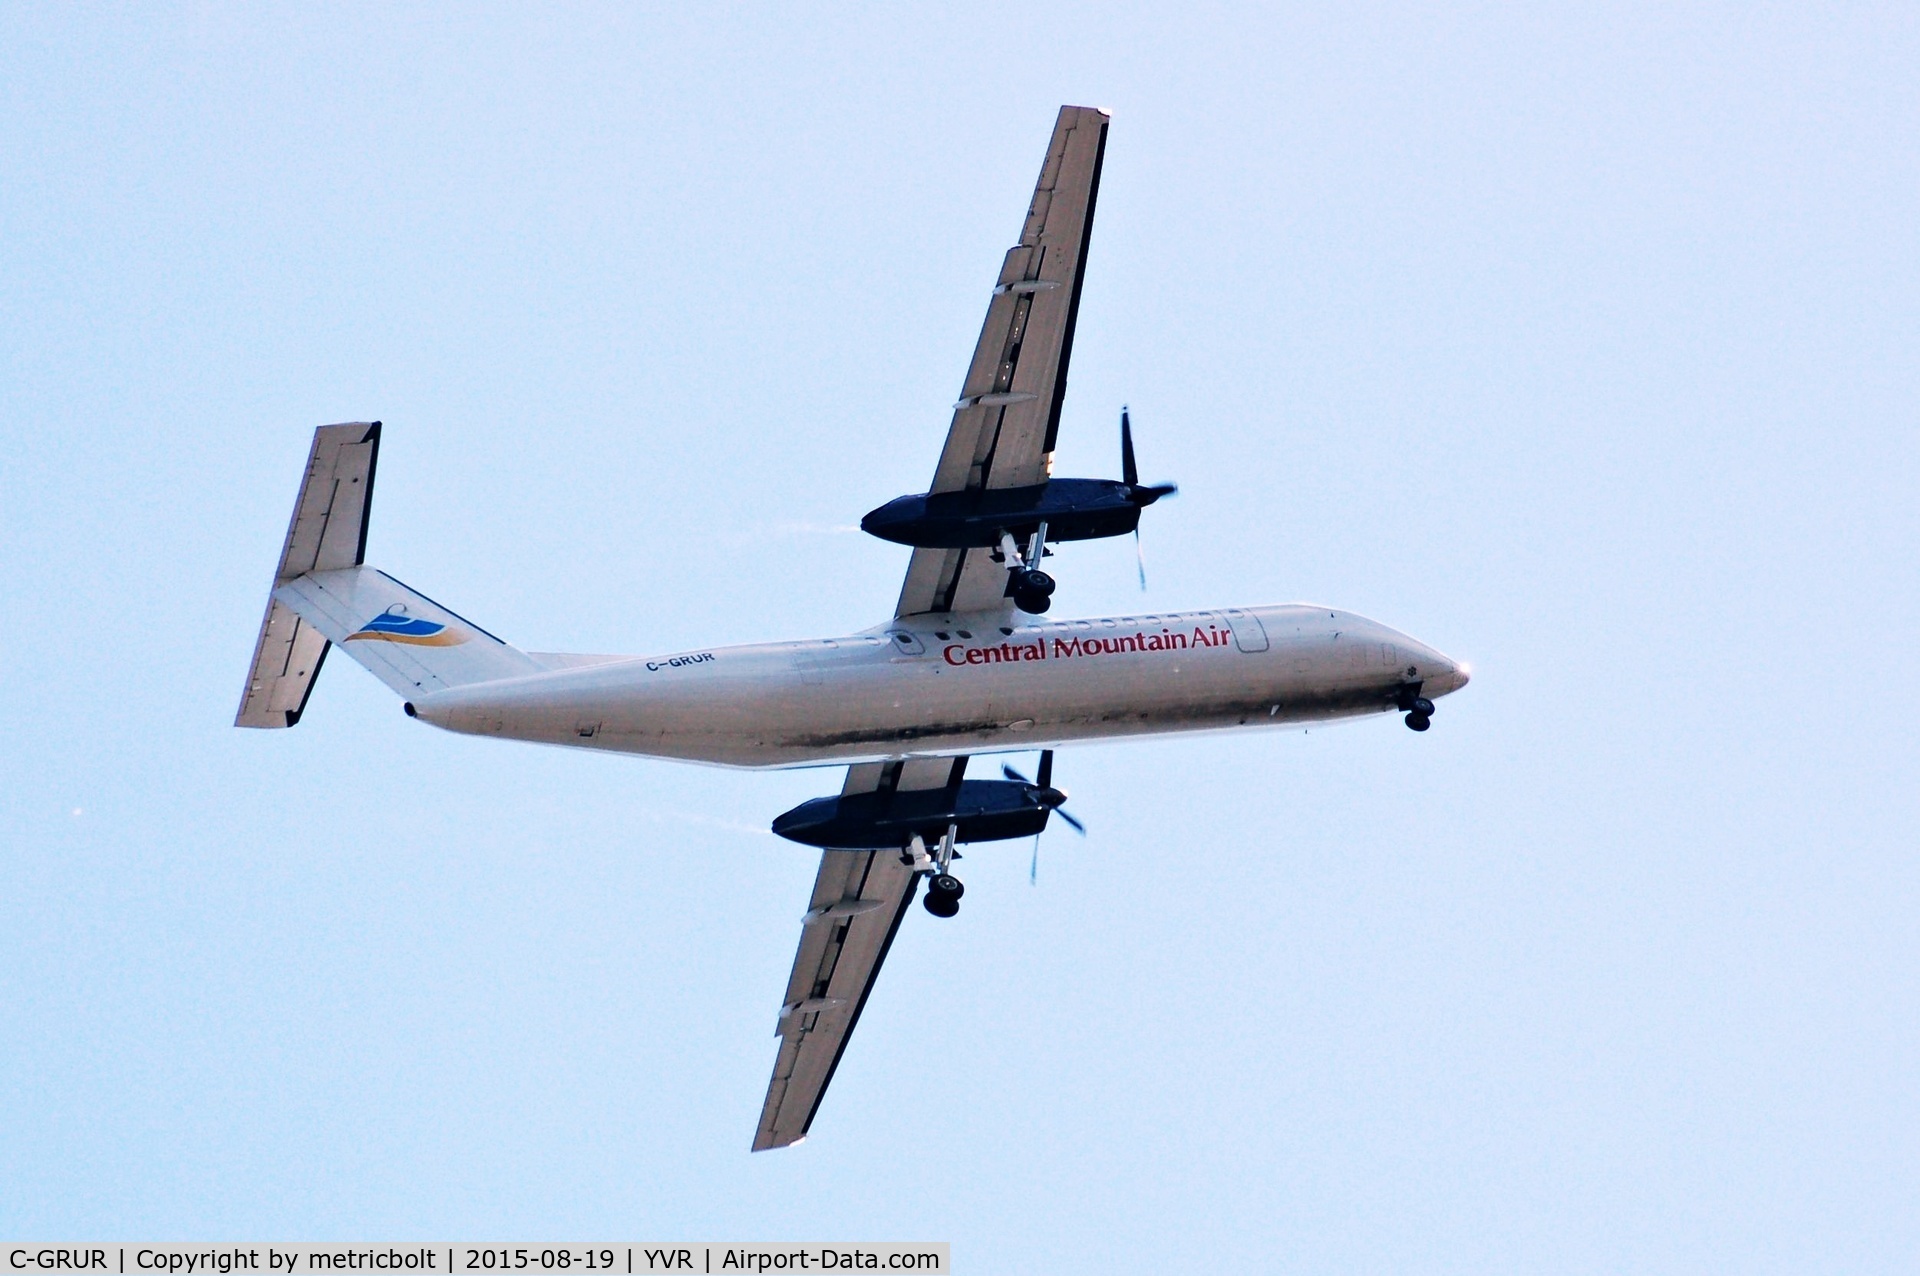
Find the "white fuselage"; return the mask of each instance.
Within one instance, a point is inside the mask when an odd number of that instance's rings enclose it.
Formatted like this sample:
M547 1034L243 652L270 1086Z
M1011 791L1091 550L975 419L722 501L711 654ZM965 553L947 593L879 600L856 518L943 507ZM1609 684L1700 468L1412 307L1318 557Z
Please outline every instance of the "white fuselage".
M1322 721L1391 711L1399 689L1418 683L1422 697L1437 698L1465 684L1467 673L1447 657L1390 628L1338 609L1304 604L1075 620L995 615L917 616L843 638L714 648L651 658L612 658L512 679L447 689L421 698L411 707L419 718L453 731L739 767L776 768L1029 748L1109 738Z

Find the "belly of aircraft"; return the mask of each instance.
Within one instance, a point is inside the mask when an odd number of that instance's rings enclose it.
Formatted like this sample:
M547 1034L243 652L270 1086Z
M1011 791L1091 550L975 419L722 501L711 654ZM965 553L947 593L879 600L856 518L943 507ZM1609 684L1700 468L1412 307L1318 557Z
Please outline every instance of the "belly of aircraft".
M786 767L1048 745L1199 730L1309 723L1388 710L1402 677L1390 645L1356 642L1323 624L1286 626L1268 617L1268 649L1249 653L1225 638L1158 632L1077 632L1064 626L969 641L929 642L925 653L904 655L882 642L858 639L716 651L524 680L520 686L448 691L423 702L421 716L453 730L739 767Z

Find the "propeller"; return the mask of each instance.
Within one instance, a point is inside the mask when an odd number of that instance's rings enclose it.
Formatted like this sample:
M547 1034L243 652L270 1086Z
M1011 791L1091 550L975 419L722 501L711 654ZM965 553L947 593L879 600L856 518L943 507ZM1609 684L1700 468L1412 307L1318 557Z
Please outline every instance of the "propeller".
M1138 468L1132 439L1129 408L1123 405L1121 424L1122 481L1129 490L1129 499L1143 509L1165 496L1177 494L1178 484L1166 483L1142 486L1139 481ZM1144 565L1144 555L1137 522L1134 533L1139 580L1142 591L1146 589L1146 575Z
M1037 780L1031 780L1008 764L1002 766L1002 773L1006 779L1025 785L1038 803L1057 815L1081 836L1086 836L1086 826L1063 807L1069 794L1052 786L1053 749L1041 750ZM1037 858L1039 839L1036 835L1030 867L1030 883L1037 882Z

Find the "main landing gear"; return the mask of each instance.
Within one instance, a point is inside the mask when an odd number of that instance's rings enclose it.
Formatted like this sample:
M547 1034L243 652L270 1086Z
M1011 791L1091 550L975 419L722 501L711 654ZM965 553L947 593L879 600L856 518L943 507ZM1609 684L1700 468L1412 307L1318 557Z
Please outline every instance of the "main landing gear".
M1419 695L1420 684L1412 684L1401 688L1396 700L1397 707L1406 714L1404 721L1409 728L1417 732L1423 732L1429 729L1435 708L1432 701Z
M964 885L950 874L942 873L931 876L923 905L928 912L938 917L949 918L957 914L961 897L964 893Z
M915 834L902 858L920 871L930 873L923 904L927 911L937 917L950 918L957 914L965 887L950 871L951 861L959 856L954 846L958 826L950 824L935 850L930 855L920 835Z
M1047 552L1045 545L1047 525L1042 522L1029 541L1023 554L1011 533L1002 531L999 557L1008 565L1009 577L1006 595L1012 598L1017 608L1031 614L1043 614L1049 609L1056 584L1052 577L1041 569L1038 565Z

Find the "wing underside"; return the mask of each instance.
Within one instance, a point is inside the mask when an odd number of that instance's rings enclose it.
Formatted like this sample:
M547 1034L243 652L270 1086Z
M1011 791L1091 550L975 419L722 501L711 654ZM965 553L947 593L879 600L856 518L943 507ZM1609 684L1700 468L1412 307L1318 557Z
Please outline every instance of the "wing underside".
M1005 257L930 491L936 493L1033 486L1048 478L1060 419L1108 123L1101 110L1062 107L1018 242ZM781 1043L753 1146L756 1151L786 1146L804 1139L919 883L916 869L903 861L901 850L830 850L824 850L777 1028ZM896 614L988 610L1005 606L1005 569L984 550L919 550L912 555ZM958 782L967 764L965 757L918 759L852 766L842 794L927 790Z
M1063 402L1109 118L1096 108L1062 107L1018 243L1007 252L930 490L934 493L1032 486L1048 478ZM1004 570L983 550L915 550L895 614L987 610L1003 605Z
M757 1151L790 1145L804 1138L865 1004L894 936L916 893L918 876L896 850L824 850L776 1031L781 1042L753 1147ZM921 790L943 787L963 773L966 760L941 758L852 766L842 793Z

